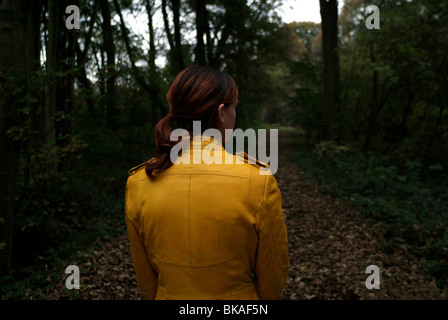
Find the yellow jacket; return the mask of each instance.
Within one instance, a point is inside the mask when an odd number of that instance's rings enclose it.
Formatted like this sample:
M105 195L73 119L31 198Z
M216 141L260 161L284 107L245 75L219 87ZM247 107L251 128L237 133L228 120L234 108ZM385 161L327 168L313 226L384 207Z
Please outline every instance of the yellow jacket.
M260 168L269 166L258 161L249 165L246 154L242 153L244 164L192 164L174 164L153 181L149 180L142 164L130 170L126 188L126 222L138 284L144 299L216 299L235 299L254 300L263 299L280 299L285 286L289 267L287 234L282 212L281 192L273 175L259 175ZM195 136L199 144L190 144L192 150L199 146L202 151L207 144L216 148L209 154L214 155L216 150L229 155L218 140L203 141L200 136Z

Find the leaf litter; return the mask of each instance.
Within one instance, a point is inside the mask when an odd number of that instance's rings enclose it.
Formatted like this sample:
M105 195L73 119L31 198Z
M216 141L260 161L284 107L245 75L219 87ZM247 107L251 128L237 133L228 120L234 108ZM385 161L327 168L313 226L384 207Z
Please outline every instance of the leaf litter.
M382 245L385 241L381 224L364 218L360 212L349 202L319 193L317 185L307 182L306 175L300 167L288 158L288 150L294 146L295 140L291 134L279 130L279 167L275 176L282 194L283 212L288 232L290 270L283 296L284 300L307 300L314 299L349 300L366 299L383 300L448 299L448 289L437 288L435 280L423 272L423 262L408 253L405 245L398 246L391 252L387 252ZM114 239L107 241L98 241L90 253L77 252L83 261L80 265L80 290L69 290L65 288L65 282L68 275L63 272L66 265L75 264L71 261L61 262L61 275L56 284L54 279L46 279L54 283L46 289L35 291L29 299L67 299L118 300L141 299L130 253L128 236L121 231ZM365 274L368 265L377 265L380 271L380 289L366 289L366 279L371 274Z

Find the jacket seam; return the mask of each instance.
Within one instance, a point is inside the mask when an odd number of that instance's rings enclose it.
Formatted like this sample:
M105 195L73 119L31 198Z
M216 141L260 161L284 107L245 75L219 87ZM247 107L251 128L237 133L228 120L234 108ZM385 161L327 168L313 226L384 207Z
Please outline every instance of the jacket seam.
M230 258L226 260L215 263L203 265L193 266L195 265L181 264L175 263L166 261L157 256L153 254L149 256L152 258L154 258L161 262L165 264L168 264L173 266L191 268L205 268L212 267L234 260L239 257L239 254Z
M266 179L267 176L263 176L265 177L264 182L263 200L262 204L257 208L256 209L254 217L256 218L260 213L266 204L266 200L265 198L267 186ZM256 183L256 181L253 182Z
M245 176L236 175L230 174L225 174L214 172L193 172L195 173L189 172L180 172L176 173L163 173L163 176L185 175L209 175L222 176L239 178L244 179L249 179L249 177ZM147 177L144 178L136 179L136 182L147 181L150 179Z
M131 190L132 190L131 183L128 178L127 187L126 185L127 191L126 202L125 218L127 219L130 224L136 231L139 237L140 237L141 227L141 223L137 224L133 220L141 222L140 221L140 214L135 214L131 212L131 202L132 204L131 197L132 197Z
M267 238L268 248L272 263L275 263L282 267L278 260L278 257L273 257L273 251L271 243L271 225L265 220L265 216L263 214L267 203L266 199L266 195L268 186L267 178L264 182L265 183L264 188L263 198L263 202L258 211L256 215L260 215L260 223L264 224L267 228L268 232L267 234ZM275 282L277 286L281 283L278 272L275 272L274 276L275 278ZM275 297L278 295L274 295L270 297ZM277 287L276 290L278 289ZM268 295L263 295L266 296Z
M209 172L184 172L168 173L164 173L163 176L182 175L211 175L226 176L240 178L244 179L248 179L250 178L246 176L242 176L235 174L224 174L218 171L211 171ZM150 178L146 178L141 180L139 181L141 181L149 179Z
M218 263L219 259L219 239L220 225L220 221L218 220L217 224L218 224L217 228L217 232L216 249L216 263Z
M263 223L267 226L268 230L269 231L267 235L268 239L268 245L272 263L273 263L273 267L276 268L276 265L280 266L280 263L277 261L279 257L278 258L278 254L275 258L274 255L275 251L272 247L271 242L272 241L271 226L270 222L265 220L264 218L262 223ZM274 276L276 280L275 282L276 284L276 291L281 282L279 272L275 272L275 274Z
M190 259L190 265L192 262L191 243L191 234L190 221L190 217L191 195L191 174L189 175L188 194L188 205L187 209L188 213L188 243Z
M240 247L240 249L238 255L233 258L236 259L238 258L239 261L241 261L240 258L242 256L245 254L244 248L245 248L249 240L251 230L253 229L252 225L249 225L247 228L246 235L244 243L244 245ZM234 277L234 283L238 283L237 278L238 280L238 277ZM232 290L232 295L235 294L235 295L240 292L237 291L236 293L233 292L233 288ZM255 285L252 279L251 283L254 285ZM250 265L248 266L251 267ZM248 262L250 263L250 261ZM233 285L232 287L234 287ZM251 271L252 273L252 270ZM256 291L256 288L255 289Z

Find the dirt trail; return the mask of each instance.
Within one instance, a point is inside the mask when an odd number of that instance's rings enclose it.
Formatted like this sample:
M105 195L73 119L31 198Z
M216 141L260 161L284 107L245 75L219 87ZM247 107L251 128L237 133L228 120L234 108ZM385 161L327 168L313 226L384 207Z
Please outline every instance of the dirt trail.
M284 295L286 299L444 299L448 296L436 287L435 281L424 276L417 261L410 262L413 258L406 253L406 247L397 248L392 254L387 255L381 245L384 239L380 223L374 224L362 219L361 213L348 202L320 194L316 185L305 182L305 174L299 167L288 159L289 150L295 146L295 136L279 130L280 167L276 177L283 196L283 206L290 244L290 261L291 267L287 286ZM367 289L365 284L368 276L365 272L368 265L377 265L380 270L380 289Z
M275 175L282 193L284 214L288 232L290 259L291 267L283 299L446 299L447 294L436 287L434 280L426 277L422 272L418 261L414 261L407 255L405 246L398 248L391 254L386 254L380 244L384 240L380 223L373 225L362 219L359 211L350 204L341 200L336 200L319 193L316 186L306 182L304 172L288 159L288 154L295 142L294 136L284 131L279 131L279 169ZM79 265L81 272L81 289L74 293L65 289L65 279L67 275L63 274L57 287L35 298L42 299L140 299L139 293L134 273L127 235L119 235L114 241L98 243L95 251L87 257L87 262ZM380 270L380 289L367 289L365 283L368 276L365 272L368 265L377 265Z

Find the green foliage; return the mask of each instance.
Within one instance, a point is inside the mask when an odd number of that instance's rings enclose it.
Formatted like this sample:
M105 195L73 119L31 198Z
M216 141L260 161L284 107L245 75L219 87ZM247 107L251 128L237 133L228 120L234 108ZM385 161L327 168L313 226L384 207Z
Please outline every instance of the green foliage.
M73 132L64 139L65 144L53 146L50 152L40 148L32 153L32 148L23 151L21 157L21 170L14 233L13 268L14 272L0 280L0 296L4 299L26 299L31 294L44 290L48 287L60 285L57 281L65 267L61 265L61 261L71 259L78 261L83 258L77 252L88 252L96 242L103 240L125 231L124 208L124 193L128 169L148 159L154 148L151 125L150 109L147 100L129 98L127 107L121 114L120 121L122 129L113 131L105 127L105 112L100 109L92 110L84 109L78 110L73 120ZM61 166L55 185L51 186L47 184L49 176L46 165L46 159L53 154ZM61 118L67 117L61 114Z
M366 140L370 138L368 149L376 154L385 154L395 157L401 154L407 154L409 159L419 160L423 164L422 173L432 172L428 167L432 163L446 161L447 135L448 114L445 107L448 101L443 88L447 86L447 77L448 71L443 52L447 51L448 18L446 1L376 1L350 0L346 2L340 19L341 31L340 61L342 89L341 95L342 109L335 128L339 136L343 137L346 143L366 144ZM379 30L370 30L365 27L366 7L373 4L380 7L381 26Z
M306 138L307 144L310 144L312 139L317 135L319 128L322 106L321 71L321 67L319 63L314 61L312 55L306 54L301 57L298 61L290 61L288 64L290 74L287 81L292 88L288 96L288 106L290 125L298 126L304 129L306 133Z
M330 160L339 155L340 155L340 153L349 151L351 149L347 146L340 146L336 145L334 141L322 141L315 146L315 151L314 151L318 156L318 160L322 159L324 157Z
M318 36L318 35L321 30L320 24L319 24L312 22L293 22L290 24L295 33L298 37L300 39L303 41L306 47L309 52L312 52L316 50L315 45L315 41Z
M225 70L237 81L240 95L235 127L248 128L266 122L278 124L283 129L292 126L305 130L307 146L314 146L313 153L299 147L295 156L324 190L350 200L368 215L385 223L390 248L403 241L411 245L415 254L427 260L426 269L443 283L447 283L448 203L446 155L448 136L447 82L448 4L442 0L385 1L347 0L340 18L340 38L341 108L335 111L334 124L337 142L316 142L321 119L322 92L321 32L319 24L303 22L282 25L276 11L279 1L238 1L207 2L207 17L212 43L207 48L207 60L213 67ZM104 37L104 25L99 7L86 60L78 64L79 51L86 47L94 1L83 0L79 3L83 10L80 29L75 38L63 28L59 32L57 71L48 70L46 57L40 57L35 69L27 60L27 72L2 71L0 80L9 97L15 97L6 134L21 147L17 193L13 254L15 272L4 278L0 286L0 296L17 299L49 284L47 277L56 278L60 271L58 261L73 254L74 248L87 248L98 239L120 233L123 227L123 193L128 169L150 158L154 150L154 127L163 114L152 105L151 93L141 90L136 74L151 88L156 88L162 100L178 70L174 54L164 46L164 38L155 39L158 55L169 57L166 66L149 71L148 53L145 48L146 36L129 30L131 50L136 59L138 72L130 65L125 43L116 20L112 21L114 64L110 65ZM195 31L194 2L188 1L181 4L181 30L184 35ZM381 30L365 29L366 7L371 4L380 5ZM186 66L193 64L196 41L182 35L181 42ZM144 1L119 1L122 10L137 16L144 13ZM37 46L49 41L49 23L40 22L41 28L35 41ZM48 101L56 106L54 119L49 119ZM46 90L56 88L56 97L48 96ZM357 152L359 145L365 145L367 153ZM115 77L113 90L109 87L111 76ZM48 135L55 125L55 137ZM111 4L112 17L118 12ZM37 51L27 44L27 52ZM164 29L155 33L164 37ZM0 242L0 251L7 244Z
M398 244L406 243L414 255L427 261L426 266L427 271L438 279L439 286L448 284L448 214L448 174L440 173L441 165L432 166L432 170L436 170L440 174L430 181L421 182L418 172L422 165L418 160L403 160L399 166L393 164L387 156L380 157L369 154L364 154L351 145L335 145L331 143L321 143L312 151L299 146L293 154L293 158L306 170L310 179L317 182L321 191L349 200L368 217L383 222L387 239L386 247L392 249Z

